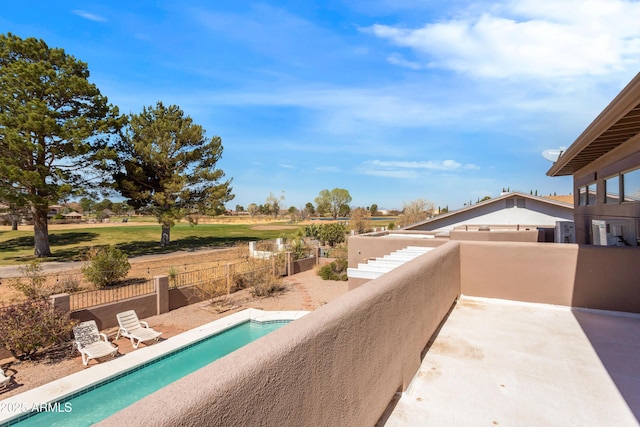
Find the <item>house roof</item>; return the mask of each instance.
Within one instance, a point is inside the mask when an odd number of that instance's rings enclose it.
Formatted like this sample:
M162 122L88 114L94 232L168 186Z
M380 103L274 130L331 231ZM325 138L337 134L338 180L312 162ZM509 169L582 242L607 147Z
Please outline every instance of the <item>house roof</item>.
M412 224L403 228L404 229L411 229L432 222L439 221L445 218L456 216L460 214L478 209L501 201L510 198L524 198L551 205L558 206L573 210L573 202L570 203L556 200L545 197L534 196L529 194L516 191L512 191L501 195L498 197L479 202L475 204L453 211L430 218L423 221Z
M570 194L568 195L561 195L547 196L543 196L544 198L569 204L573 205L574 203L574 196Z
M560 157L547 172L547 176L561 176L572 175L576 172L608 152L640 134L640 72L634 78L595 119Z

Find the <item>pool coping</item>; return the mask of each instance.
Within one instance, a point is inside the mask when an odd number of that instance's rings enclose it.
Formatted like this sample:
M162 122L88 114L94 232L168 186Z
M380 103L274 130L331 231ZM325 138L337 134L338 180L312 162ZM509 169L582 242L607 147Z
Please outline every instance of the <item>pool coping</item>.
M306 315L309 311L267 311L249 308L192 329L147 347L141 348L111 360L94 365L84 370L64 377L38 387L0 401L0 426L33 411L34 409L53 402L57 402L67 397L106 380L143 365L156 358L172 352L247 321L268 322L273 321L296 320Z

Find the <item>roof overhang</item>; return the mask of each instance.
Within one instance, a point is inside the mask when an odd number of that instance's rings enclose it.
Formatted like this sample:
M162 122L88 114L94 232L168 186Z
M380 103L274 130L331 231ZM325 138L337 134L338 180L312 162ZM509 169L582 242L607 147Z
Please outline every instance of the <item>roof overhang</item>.
M592 162L640 133L640 72L634 78L583 132L561 156L547 172L547 176L561 176L572 175Z

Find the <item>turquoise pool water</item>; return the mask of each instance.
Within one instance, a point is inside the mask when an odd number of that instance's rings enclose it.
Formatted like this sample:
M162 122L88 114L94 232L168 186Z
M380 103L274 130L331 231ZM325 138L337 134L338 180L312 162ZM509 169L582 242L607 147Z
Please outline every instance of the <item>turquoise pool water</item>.
M48 412L40 412L23 419L16 424L8 425L27 426L87 426L100 421L152 393L253 341L283 326L289 321L259 322L247 321L217 334L161 357L131 371L126 372L54 404Z

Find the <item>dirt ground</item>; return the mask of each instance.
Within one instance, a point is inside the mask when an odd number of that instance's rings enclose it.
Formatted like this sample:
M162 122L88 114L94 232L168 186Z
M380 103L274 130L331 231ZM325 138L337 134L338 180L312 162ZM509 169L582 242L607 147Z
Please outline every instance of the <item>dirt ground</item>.
M208 303L198 303L163 314L144 319L155 329L162 332L162 339L168 339L177 334L247 308L255 308L272 311L279 310L314 310L346 293L347 289L347 282L333 281L324 281L317 275L315 270L312 270L282 279L284 290L273 296L264 298L253 298L247 289L234 293L226 303L233 308L223 313L219 313ZM0 390L0 400L10 397L68 375L107 361L91 360L87 368L82 365L81 356L70 345L57 351L45 355L36 360L20 362L11 359L0 360L0 364L13 379L7 391ZM128 339L121 338L115 342L116 328L104 331L119 348L117 358L133 350Z

